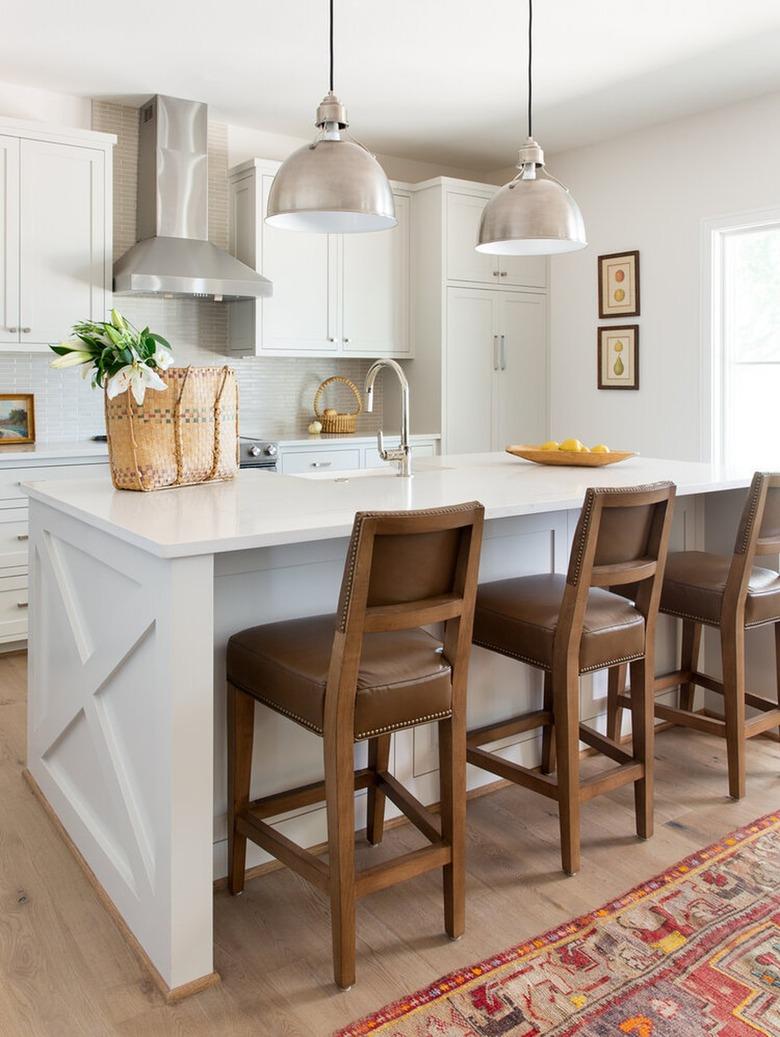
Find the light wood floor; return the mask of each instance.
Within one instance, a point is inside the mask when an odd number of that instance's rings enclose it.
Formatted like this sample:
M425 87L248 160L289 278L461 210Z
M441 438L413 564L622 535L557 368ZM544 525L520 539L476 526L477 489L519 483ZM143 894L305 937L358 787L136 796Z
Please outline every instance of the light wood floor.
M656 835L644 844L633 838L632 793L628 788L585 805L583 820L583 871L569 879L560 872L556 807L520 788L505 788L470 803L467 935L455 944L443 936L440 885L436 872L362 901L358 916L358 983L346 994L332 986L328 910L322 897L285 869L251 881L242 898L220 893L215 898L216 964L224 983L176 1006L167 1006L136 961L23 780L25 713L25 656L0 657L0 1033L5 1037L89 1037L93 1035L305 1037L324 1035L455 968L477 960L593 908L740 825L780 807L780 750L776 742L757 739L748 748L748 797L738 804L728 801L723 742L679 729L662 733L657 742ZM390 832L383 847L359 851L373 862L385 854L417 846L417 835L405 826Z

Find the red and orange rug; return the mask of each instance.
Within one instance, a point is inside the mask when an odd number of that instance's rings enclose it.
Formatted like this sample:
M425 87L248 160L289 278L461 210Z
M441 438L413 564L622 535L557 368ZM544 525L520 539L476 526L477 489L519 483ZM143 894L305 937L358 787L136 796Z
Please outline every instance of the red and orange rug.
M624 1037L778 1037L780 1033L780 812L757 820L595 911L469 967L457 971L340 1031L335 1037L534 1037Z

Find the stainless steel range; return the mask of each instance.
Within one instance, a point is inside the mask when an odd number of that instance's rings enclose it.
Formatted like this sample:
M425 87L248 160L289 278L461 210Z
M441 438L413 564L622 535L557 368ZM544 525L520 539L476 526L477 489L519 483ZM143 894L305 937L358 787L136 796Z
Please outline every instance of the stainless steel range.
M240 436L239 441L239 460L240 468L250 468L271 471L277 471L278 447L276 443L250 437Z

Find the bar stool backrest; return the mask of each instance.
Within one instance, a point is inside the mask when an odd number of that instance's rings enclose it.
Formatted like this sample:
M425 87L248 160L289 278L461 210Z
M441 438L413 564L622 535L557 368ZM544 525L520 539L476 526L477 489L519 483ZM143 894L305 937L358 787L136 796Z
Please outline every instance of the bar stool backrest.
M726 586L723 597L722 620L742 622L751 572L755 555L780 555L780 473L756 472L753 477L741 518Z
M579 658L579 647L590 587L612 588L632 599L645 619L645 646L652 645L670 533L673 503L676 488L672 482L660 482L649 485L621 488L591 488L587 490L572 546L565 592L555 636L554 654L562 663L565 656L573 666Z
M345 567L325 701L325 726L335 721L349 725L350 731L363 638L366 633L411 629L444 622L444 654L452 667L453 710L465 700L466 665L470 650L484 516L484 508L478 501L444 508L401 512L365 512L356 514Z

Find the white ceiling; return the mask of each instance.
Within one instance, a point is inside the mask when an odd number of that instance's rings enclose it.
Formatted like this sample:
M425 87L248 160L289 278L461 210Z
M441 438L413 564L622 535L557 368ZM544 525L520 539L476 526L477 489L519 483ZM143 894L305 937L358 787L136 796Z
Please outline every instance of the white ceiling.
M156 91L209 102L214 118L307 138L316 106L327 85L327 0L136 0L130 5L107 0L27 0L6 10L0 35L0 79L73 94L137 103ZM535 0L535 134L549 153L628 130L780 88L780 0ZM336 90L348 106L355 136L379 152L484 170L510 165L525 131L526 2L518 0L336 0Z

